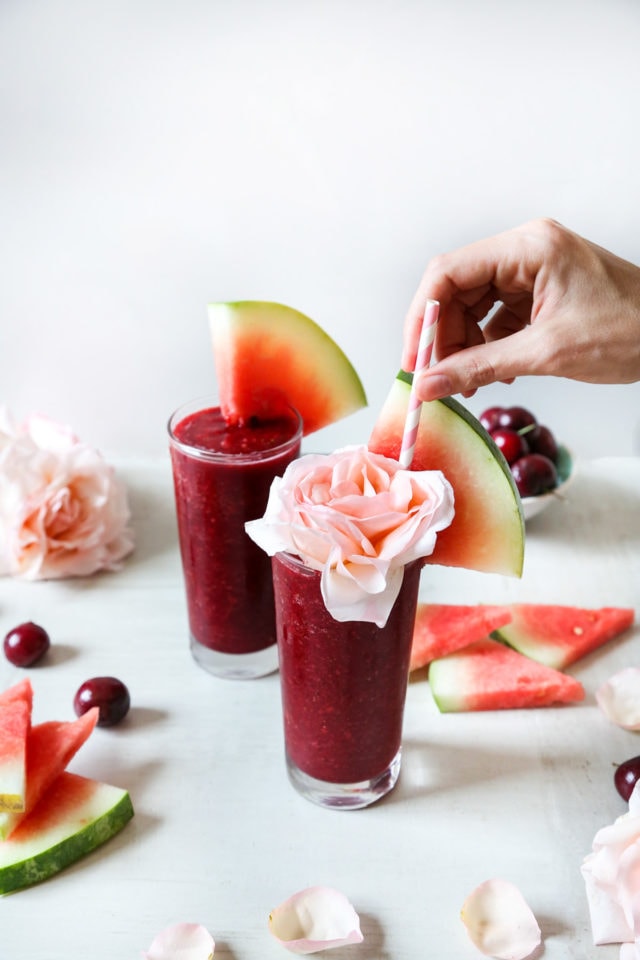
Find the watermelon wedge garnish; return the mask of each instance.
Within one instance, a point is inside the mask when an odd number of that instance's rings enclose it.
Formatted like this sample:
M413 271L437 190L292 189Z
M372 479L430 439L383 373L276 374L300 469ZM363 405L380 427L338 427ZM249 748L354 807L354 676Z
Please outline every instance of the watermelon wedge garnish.
M455 514L452 524L438 535L434 552L427 558L427 562L515 576L521 576L524 557L524 522L521 502L509 466L493 440L476 418L453 398L422 404L416 445L411 470L441 470L453 486ZM410 393L411 375L401 371L394 382L370 437L369 447L372 451L397 459L399 455Z
M32 811L13 831L10 838L0 843L0 894L5 894L44 880L63 869L106 841L122 829L134 814L129 794L125 790L64 771L57 777Z
M534 660L557 669L565 667L631 627L635 618L634 610L629 608L606 607L598 609L591 609L557 605L531 604L511 604L510 608L512 615L511 622L496 629L495 637Z
M429 669L429 682L434 699L441 712L478 711L548 706L552 704L579 701L584 698L584 688L577 680L559 671L539 663L492 639L483 639L432 662Z
M512 615L508 606L436 604L418 603L411 650L410 671L423 667L433 660L446 655L477 640L484 639L493 631L509 623Z
M0 811L23 811L25 806L26 776L26 752L27 738L31 723L33 692L30 681L26 678L0 694Z
M303 421L303 434L307 435L342 418L366 405L366 395L357 373L343 351L321 327L301 312L279 303L256 301L243 301L232 303L211 303L208 309L220 403L223 414L231 423L251 418L268 419L280 416L285 406L297 409Z
M91 709L74 721L70 722L47 721L31 727L27 741L26 794L24 812L0 812L0 838L8 838L24 817L28 815L53 782L64 770L77 751L87 739L97 723L99 712L97 707Z

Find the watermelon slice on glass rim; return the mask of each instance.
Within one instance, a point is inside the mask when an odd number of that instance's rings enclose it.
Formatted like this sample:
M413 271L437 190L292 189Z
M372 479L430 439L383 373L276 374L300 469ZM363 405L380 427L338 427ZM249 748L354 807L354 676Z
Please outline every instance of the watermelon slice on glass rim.
M267 420L276 418L286 409L293 406L302 417L305 436L344 417L366 405L366 395L356 371L340 347L320 326L303 313L285 305L267 301L240 301L231 303L210 303L208 309L220 403L223 415L229 423L253 419Z
M507 462L491 437L475 417L453 398L422 403L417 437L411 470L441 470L453 486L455 514L452 524L438 535L435 549L425 562L521 577L524 558L524 521L520 498ZM397 459L400 452L413 375L400 371L393 384L367 444L372 451Z

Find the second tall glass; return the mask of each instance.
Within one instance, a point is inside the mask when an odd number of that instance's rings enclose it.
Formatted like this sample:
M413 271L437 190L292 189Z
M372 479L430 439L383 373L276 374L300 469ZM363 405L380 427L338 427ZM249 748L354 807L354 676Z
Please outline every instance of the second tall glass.
M224 420L215 396L185 404L173 414L168 424L179 537L187 601L191 651L198 664L215 676L245 680L273 672L278 666L271 566L268 556L246 535L244 524L264 514L272 481L299 454L302 432L301 419L295 410L277 420L230 425Z

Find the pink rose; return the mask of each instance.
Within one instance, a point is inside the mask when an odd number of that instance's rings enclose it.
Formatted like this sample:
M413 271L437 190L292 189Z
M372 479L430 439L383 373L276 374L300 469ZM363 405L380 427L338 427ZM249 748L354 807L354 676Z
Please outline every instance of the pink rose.
M450 525L454 515L452 487L439 471L414 472L402 468L397 461L372 453L364 446L346 448L329 455L306 455L290 464L282 477L274 479L264 517L246 524L247 532L270 556L282 550L299 555L309 567L322 571L321 584L325 605L336 620L365 620L384 626L400 588L405 564L433 553L437 533Z
M125 488L99 452L82 443L66 428L44 417L32 417L18 428L14 427L5 411L0 410L0 574L18 576L30 580L89 575L101 569L114 570L134 546L129 525L130 515Z

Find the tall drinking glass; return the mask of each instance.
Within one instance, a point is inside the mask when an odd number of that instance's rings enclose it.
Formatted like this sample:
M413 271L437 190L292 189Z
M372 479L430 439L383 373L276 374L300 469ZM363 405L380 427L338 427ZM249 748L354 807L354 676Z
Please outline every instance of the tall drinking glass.
M293 555L282 551L272 558L287 771L293 786L308 799L326 807L358 809L374 802L394 788L400 771L402 724L422 560L411 561L405 568L401 589L384 628L365 621L337 622L327 610L320 589L320 574Z
M180 547L186 593L191 653L199 665L218 677L243 679L254 678L274 671L278 666L273 591L270 560L245 532L244 523L264 514L272 481L299 454L302 432L301 418L294 409L274 420L230 425L224 420L215 396L186 403L172 414L168 426Z

